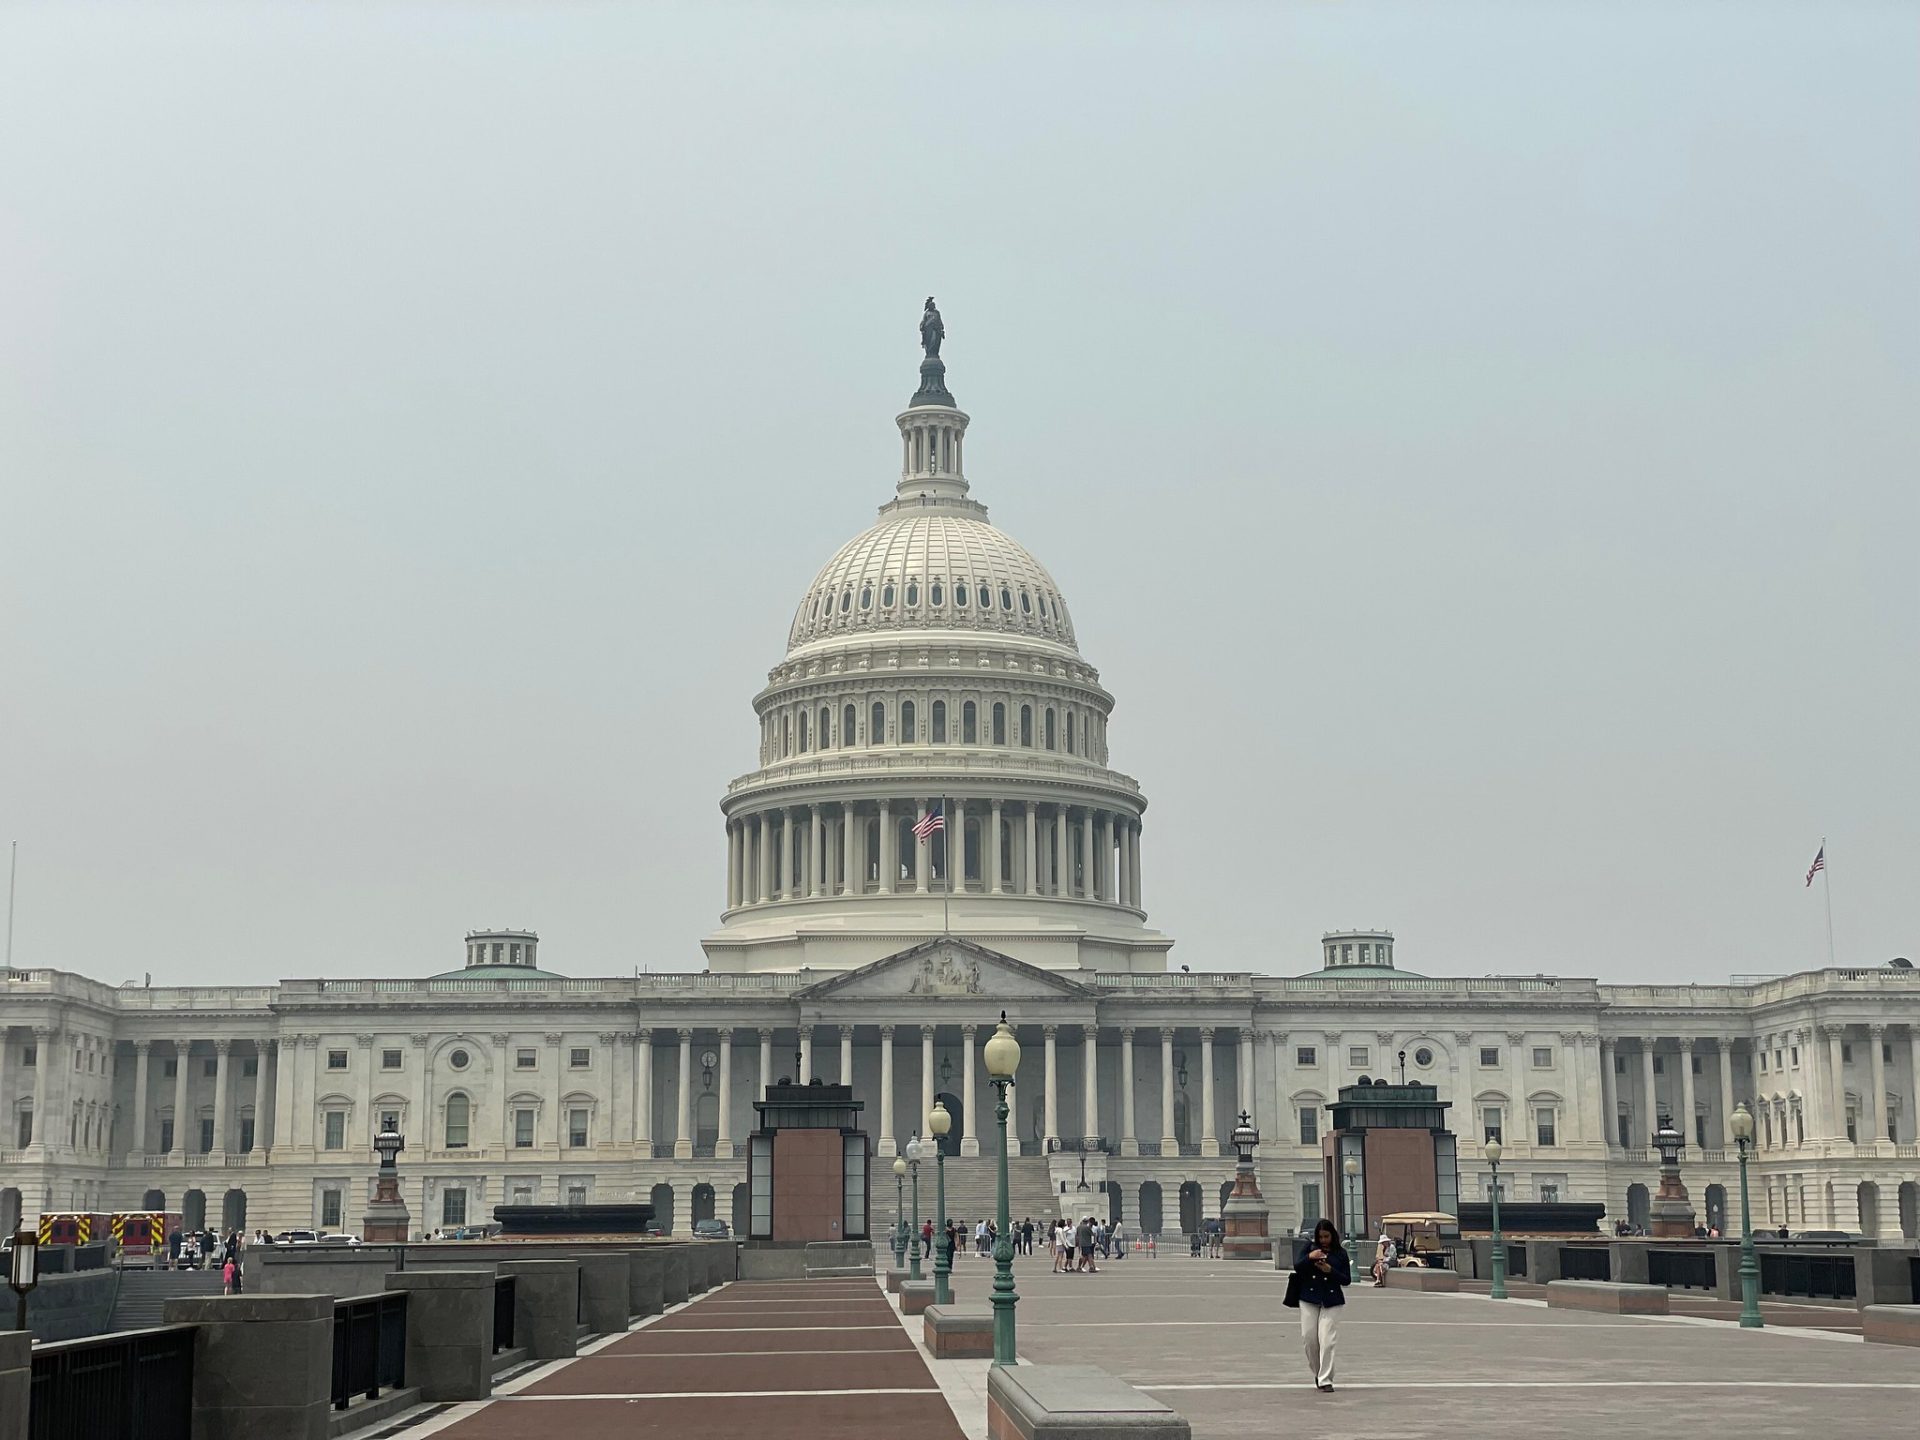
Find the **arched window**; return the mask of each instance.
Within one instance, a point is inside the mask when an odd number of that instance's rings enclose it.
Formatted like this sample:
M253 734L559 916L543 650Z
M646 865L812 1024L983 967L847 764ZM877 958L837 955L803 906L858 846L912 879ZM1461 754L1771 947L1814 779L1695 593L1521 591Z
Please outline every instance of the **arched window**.
M1003 585L1000 589L1000 595L1001 607L1003 611L1011 612L1013 608L1013 600L1010 588Z
M916 706L911 700L902 702L900 709L900 744L910 744L916 742L918 738L916 720Z
M1019 595L1020 601L1021 609L1024 614L1032 614L1032 604L1029 592L1022 588Z
M1044 744L1046 749L1053 750L1057 748L1056 725L1056 712L1052 707L1048 707L1044 715Z
M1020 711L1020 745L1026 748L1033 748L1033 713L1031 705L1022 705Z
M963 703L962 712L962 742L966 744L977 744L977 712L975 702L969 700Z
M828 749L831 744L831 710L823 706L818 713L815 743L817 749Z
M876 701L871 708L868 742L871 746L885 744L886 732L886 712L884 703Z
M851 609L852 599L852 591L850 587L842 594L840 607L841 613L845 614Z
M792 720L790 715L782 715L782 746L781 753L783 758L792 753Z
M800 753L806 753L809 747L809 717L807 712L803 710L799 714L798 737L798 748Z
M894 606L895 588L893 581L889 580L884 583L881 598L882 607L890 609Z
M446 1148L453 1149L467 1148L469 1141L471 1106L468 1098L464 1094L454 1093L448 1097L445 1106L444 1141Z
M992 744L1004 746L1007 742L1006 710L1003 703L997 701L992 708Z
M843 708L840 742L841 748L847 748L855 742L857 723L855 705L847 704Z
M1066 749L1068 753L1074 753L1076 748L1075 741L1076 730L1075 725L1075 716L1073 710L1068 710L1065 720L1065 729Z
M944 602L943 584L937 579L931 583L930 592L930 602L932 606L937 608L942 606Z
M956 606L962 608L968 607L969 602L969 594L967 584L963 581L956 581L955 585L954 596Z
M944 701L936 700L931 705L931 743L944 745L947 741L947 708Z
M919 587L917 579L909 579L906 588L906 605L910 608L916 607L920 604Z
M860 606L863 611L871 609L873 596L871 584L867 584L862 587L860 599Z

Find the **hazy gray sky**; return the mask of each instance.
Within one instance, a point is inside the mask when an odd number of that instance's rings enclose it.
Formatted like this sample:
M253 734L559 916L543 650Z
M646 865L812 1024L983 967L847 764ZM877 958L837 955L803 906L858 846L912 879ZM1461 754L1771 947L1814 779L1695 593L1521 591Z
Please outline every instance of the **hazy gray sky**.
M1193 968L1312 969L1326 927L1390 925L1407 969L1708 980L1826 963L1823 900L1801 880L1825 833L1841 963L1920 953L1920 623L1912 564L1920 528L1920 10L1909 4L1446 4L661 6L435 3L0 8L0 840L21 839L15 963L183 983L450 969L470 925L532 925L563 973L695 968L724 898L723 784L755 760L751 704L814 570L891 494L922 298L940 297L976 495L1060 580L1086 653L1117 697L1112 760L1146 786L1145 901Z

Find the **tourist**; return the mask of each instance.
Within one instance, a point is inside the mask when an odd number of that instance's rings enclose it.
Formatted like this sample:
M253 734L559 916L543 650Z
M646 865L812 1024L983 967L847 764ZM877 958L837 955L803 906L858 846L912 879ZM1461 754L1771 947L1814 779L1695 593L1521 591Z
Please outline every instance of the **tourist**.
M1124 1259L1126 1252L1124 1229L1122 1223L1117 1220L1113 1223L1111 1237L1114 1259Z
M1397 1256L1397 1248L1391 1236L1383 1231L1378 1242L1378 1251L1373 1273L1376 1286L1385 1286L1385 1272L1391 1268Z
M1282 1305L1300 1310L1302 1342L1309 1370L1320 1392L1333 1392L1337 1308L1345 1303L1343 1287L1351 1283L1351 1263L1334 1225L1324 1218L1316 1223L1311 1249L1294 1265Z
M1788 1225L1783 1221L1779 1226L1776 1232L1776 1238L1784 1240L1790 1238L1790 1233Z
M1097 1273L1093 1263L1094 1249L1094 1225L1090 1216L1081 1220L1075 1230L1075 1242L1078 1253L1078 1268L1084 1273Z
M1190 1252L1191 1258L1201 1258L1204 1241L1203 1231L1197 1227L1189 1234Z

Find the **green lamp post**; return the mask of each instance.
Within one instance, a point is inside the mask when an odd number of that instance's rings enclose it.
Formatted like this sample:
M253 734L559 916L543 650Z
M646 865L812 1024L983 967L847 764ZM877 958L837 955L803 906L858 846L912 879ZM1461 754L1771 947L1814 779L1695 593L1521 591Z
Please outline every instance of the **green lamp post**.
M907 1221L904 1208L904 1182L908 1167L904 1158L895 1158L892 1168L896 1178L896 1225L894 1229L893 1250L896 1270L906 1265L907 1229Z
M1759 1306L1760 1277L1752 1234L1748 1182L1748 1152L1753 1139L1754 1125L1752 1116L1743 1102L1736 1107L1731 1117L1731 1126L1737 1147L1741 1193L1742 1235L1739 1271L1742 1296L1742 1306L1739 1324L1743 1328L1764 1328L1764 1323Z
M1498 1164L1502 1153L1502 1148L1498 1138L1488 1138L1483 1151L1491 1170L1489 1192L1491 1207L1491 1276L1490 1299L1508 1299L1506 1287L1506 1252L1500 1224Z
M997 1217L998 1233L994 1250L995 1272L991 1297L994 1344L994 1366L1006 1366L1016 1363L1015 1307L1018 1299L1014 1286L1009 1208L1009 1178L1007 1152L1009 1106L1006 1091L1014 1079L1020 1059L1020 1048L1003 1010L997 1029L984 1046L984 1057L989 1079L997 1092L996 1113L998 1133L997 1177Z
M912 1216L910 1279L915 1282L922 1280L921 1258L922 1246L918 1188L918 1171L922 1150L921 1140L917 1136L909 1140L905 1148L905 1155L911 1178Z
M936 1189L934 1278L935 1282L935 1304L952 1305L951 1274L952 1247L948 1238L944 1185L944 1149L942 1143L951 1126L951 1115L937 1098L928 1118L928 1131L933 1137L936 1167Z

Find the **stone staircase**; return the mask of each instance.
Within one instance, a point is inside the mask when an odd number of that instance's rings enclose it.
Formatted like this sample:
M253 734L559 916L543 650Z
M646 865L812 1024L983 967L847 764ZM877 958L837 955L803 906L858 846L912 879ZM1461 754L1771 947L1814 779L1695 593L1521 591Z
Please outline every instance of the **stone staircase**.
M222 1292L222 1279L219 1270L166 1270L128 1269L121 1272L111 1325L113 1332L156 1327L164 1324L164 1309L166 1300L189 1296L218 1295Z
M969 1245L974 1224L996 1215L997 1173L994 1157L987 1153L977 1157L948 1157L945 1163L947 1214L965 1226ZM1020 1157L1009 1160L1009 1212L1015 1222L1031 1216L1037 1222L1057 1215L1056 1197L1052 1196L1045 1157ZM890 1225L895 1211L890 1160L876 1162L874 1202L876 1215ZM920 1172L920 1209L923 1218L933 1217L937 1184L934 1164L923 1161ZM912 1204L910 1183L905 1203L910 1211Z

